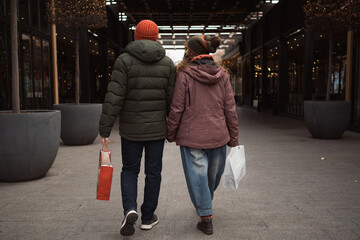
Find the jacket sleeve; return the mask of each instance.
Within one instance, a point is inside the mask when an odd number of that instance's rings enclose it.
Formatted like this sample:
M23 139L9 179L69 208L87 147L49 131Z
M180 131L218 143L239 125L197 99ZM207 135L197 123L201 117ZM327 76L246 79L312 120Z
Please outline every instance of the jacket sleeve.
M127 73L125 65L121 59L120 55L115 62L112 74L111 79L107 87L107 91L103 105L102 112L100 119L99 128L99 132L100 136L105 137L110 136L111 130L113 126L115 121L121 110L124 100L126 96L127 86Z
M226 120L226 122L230 137L230 141L227 145L231 147L235 147L235 146L239 145L238 140L239 129L238 128L238 119L236 110L236 106L233 92L229 78L230 77L227 77L225 83L225 104L224 109Z
M170 69L170 73L168 81L167 89L166 94L166 113L167 117L169 115L172 98L174 89L175 81L175 67L172 61L173 60L170 60L171 64Z
M182 116L183 112L185 109L185 100L186 82L185 75L183 72L179 72L177 75L171 104L170 111L168 118L168 123L167 127L168 131L168 135L167 139L169 142L173 142L175 140Z

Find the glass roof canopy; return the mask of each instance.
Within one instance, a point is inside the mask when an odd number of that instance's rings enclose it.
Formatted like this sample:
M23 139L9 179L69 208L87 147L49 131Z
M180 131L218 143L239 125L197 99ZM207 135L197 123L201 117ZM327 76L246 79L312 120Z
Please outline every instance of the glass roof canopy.
M173 0L136 0L107 0L107 5L116 5L119 10L119 21L128 26L130 31L134 31L138 22L144 19L149 19L154 21L159 26L159 37L158 41L167 49L184 49L184 42L192 36L204 34L221 36L222 42L219 48L225 48L233 46L242 39L243 32L262 17L274 4L278 3L278 0L207 0L206 2L201 0L185 0L181 1Z

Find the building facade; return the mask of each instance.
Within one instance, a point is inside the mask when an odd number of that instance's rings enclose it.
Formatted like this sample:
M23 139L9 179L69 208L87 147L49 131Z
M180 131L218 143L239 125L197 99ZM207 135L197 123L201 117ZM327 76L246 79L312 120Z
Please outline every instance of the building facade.
M236 84L242 86L234 95L242 95L238 103L264 111L269 110L276 114L281 114L291 117L303 119L304 115L303 104L305 100L325 100L329 63L329 36L325 33L306 31L304 24L304 15L303 8L304 0L282 0L277 4L271 10L244 33L243 42L239 44L239 54L230 60L225 59L224 63L236 61L237 69L234 75ZM360 130L360 85L360 56L360 28L358 27L350 33L346 28L335 33L331 77L330 96L331 100L350 100L352 104L352 114L351 127L355 130Z
M48 15L47 0L18 0L18 8L19 56L21 109L51 109L54 102L51 51L50 25L48 21ZM90 30L81 30L80 35L80 71L81 93L81 102L102 102L116 56L121 52L128 41L128 27L118 21L118 10L111 6L107 6L108 27L94 31ZM75 103L75 48L74 33L63 26L57 25L57 48L59 99L59 103ZM11 80L10 27L10 0L0 0L0 110L11 110Z

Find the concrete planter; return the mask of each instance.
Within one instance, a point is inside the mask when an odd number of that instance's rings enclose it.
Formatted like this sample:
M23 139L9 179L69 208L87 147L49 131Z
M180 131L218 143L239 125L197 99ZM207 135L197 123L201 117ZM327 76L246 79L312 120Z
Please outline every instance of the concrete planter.
M23 111L19 114L14 114L10 112L0 112L0 119L0 181L12 182L27 181L37 179L45 176L48 171L51 167L56 157L58 151L60 140L61 114L59 111Z
M61 139L65 145L85 145L92 144L98 134L98 130L101 112L102 112L102 104L82 104L78 105L72 104L55 104L54 109L61 111Z
M306 124L311 134L314 138L329 139L336 139L341 137L347 128L349 124L350 120L351 108L351 102L345 101L304 101L304 115Z

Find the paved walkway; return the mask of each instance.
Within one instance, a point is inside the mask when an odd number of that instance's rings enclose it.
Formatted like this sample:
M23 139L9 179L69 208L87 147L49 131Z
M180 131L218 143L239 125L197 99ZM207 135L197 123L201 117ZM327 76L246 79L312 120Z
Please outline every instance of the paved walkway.
M190 201L186 187L178 147L174 144L167 143L165 147L163 169L163 180L157 212L160 222L152 231L142 231L138 222L134 236L125 239L252 239L256 240L307 239L328 239L351 240L360 239L360 134L347 131L341 140L320 140L311 138L302 120L301 121L239 108L240 142L245 145L247 160L247 174L241 182L238 190L230 190L220 187L215 194L214 205L214 235L206 236L196 229L197 217ZM97 176L98 153L100 146L99 137L92 145L76 147L61 145L55 163L45 178L34 181L19 183L0 183L0 239L36 239L63 240L122 239L118 232L123 217L120 194L120 141L116 126L110 138L113 162L115 169L110 202L95 200ZM142 203L142 191L144 184L144 176L142 172L139 178L139 203Z

